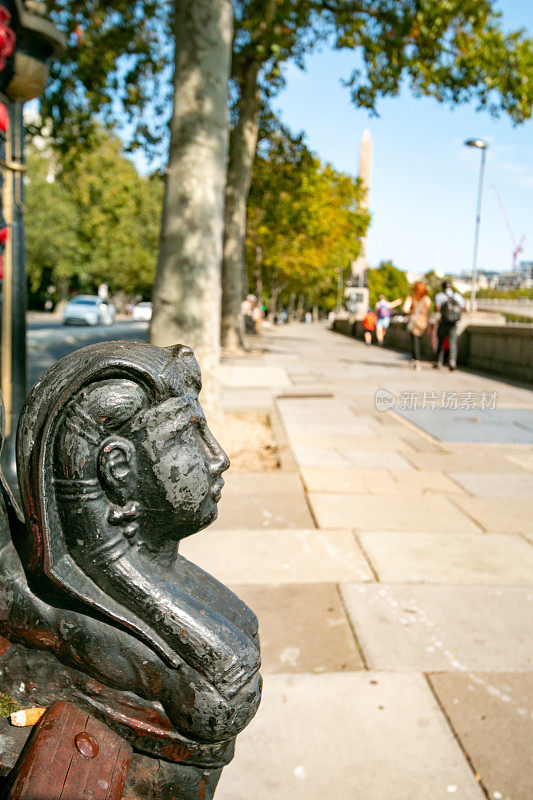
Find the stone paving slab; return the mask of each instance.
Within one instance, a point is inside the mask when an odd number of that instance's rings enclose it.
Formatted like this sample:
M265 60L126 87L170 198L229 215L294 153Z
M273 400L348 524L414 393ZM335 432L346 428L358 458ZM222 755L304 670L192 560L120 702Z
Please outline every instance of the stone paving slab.
M224 583L266 584L309 583L339 583L345 581L373 581L373 575L352 533L346 530L327 531L282 529L278 530L215 530L211 527L180 543L180 553L214 575Z
M479 532L479 528L457 509L447 497L439 496L420 496L413 502L413 497L380 495L362 496L343 494L309 493L309 500L319 528L337 528L348 526L358 531L395 532L407 531L429 533L435 532L474 533Z
M372 436L376 431L377 426L375 421L372 417L360 415L356 416L346 405L335 398L316 399L310 398L278 398L277 402L278 408L288 435L307 435L331 437L331 436L342 437L350 436L358 438Z
M420 470L441 471L449 473L459 472L484 473L500 473L504 463L506 471L518 473L523 471L523 466L519 463L513 462L507 458L503 461L502 453L498 448L491 451L478 451L477 446L473 445L470 449L470 454L462 453L421 453L414 452L409 454L409 461Z
M307 420L316 422L322 420L325 422L336 419L338 421L354 421L354 418L350 411L340 400L333 396L329 397L294 397L292 398L282 397L278 399L278 403L281 413L289 420Z
M324 468L316 466L312 467L308 466L300 468L302 479L308 492L326 492L360 494L395 495L407 495L440 494L465 496L465 491L447 476L443 473L435 472L418 472L414 474L410 471L402 470L369 470L350 467L332 467Z
M518 465L522 469L527 470L533 473L533 454L531 453L526 454L523 453L515 455L506 455L506 461L512 465Z
M430 495L437 494L465 496L465 491L455 482L442 472L429 470L427 471L418 471L414 474L405 471L399 472L392 472L397 489L400 494L405 494L410 495L417 494Z
M396 484L390 472L386 470L364 470L346 466L301 466L301 473L302 479L308 492L327 492L357 494L379 493L396 494Z
M501 674L485 673L457 674L444 673L428 677L463 747L469 755L474 769L480 776L489 798L520 800L531 800L533 796L533 777L531 771L533 760L533 674L505 673Z
M399 470L412 470L410 463L399 453L387 450L381 451L343 448L340 452L350 466L357 468Z
M460 495L464 496L465 491L446 475L442 472L435 470L425 470L424 472L417 470L414 474L411 472L392 470L391 475L393 476L396 489L399 494L435 494Z
M310 466L320 467L326 469L333 467L347 467L348 464L346 460L341 454L339 450L326 447L309 447L293 446L291 449L296 460L301 467Z
M267 389L263 388L257 389L247 389L223 388L222 393L222 406L224 411L271 411L272 399L274 393L272 389Z
M506 502L497 497L488 498L474 497L456 498L455 502L470 516L477 521L485 531L490 532L526 533L531 531L533 522L533 498L514 497L511 501Z
M342 591L357 637L370 669L437 671L470 670L493 671L533 671L533 592L530 587L395 585L364 585L344 584Z
M315 448L298 446L293 448L293 453L300 467L313 466L335 467L350 466L355 468L368 470L377 469L381 470L396 469L403 469L413 471L412 467L406 459L398 453L390 450L376 450L362 449L352 450L327 448L329 447Z
M301 373L296 373L291 370L287 370L290 378L291 384L296 387L300 387L302 385L309 386L310 376L308 372ZM316 377L316 381L319 382L325 380L325 376L317 374ZM316 384L312 384L313 386Z
M223 363L219 369L219 378L222 385L226 387L240 388L277 387L282 388L290 386L290 380L284 368L277 366L257 366L246 364L238 365Z
M376 400L375 396L376 392L376 387L373 387L369 382L365 391L361 392L361 383L359 382L359 384L355 390L351 394L347 400L349 400L350 406L358 409L362 413L376 413ZM335 386L337 394L340 394L340 389Z
M396 409L399 414L429 433L440 441L512 443L533 444L533 409L460 409L453 410L437 407L408 410Z
M289 423L303 421L328 424L333 422L352 423L356 422L356 418L349 407L336 397L330 388L325 396L320 397L311 395L295 394L291 396L288 393L279 397L277 401L280 412ZM371 415L362 415L359 421L363 424L374 424Z
M385 583L440 583L453 585L460 584L533 584L533 548L523 538L511 534L395 533L371 533L359 535L360 541L380 580Z
M419 453L430 453L441 454L443 450L442 446L437 442L425 436L420 436L416 433L406 428L404 428L403 432L398 431L397 433L403 444L403 450L407 447L409 452L413 450Z
M283 423L288 436L292 439L297 436L310 437L321 440L321 445L314 442L309 446L314 447L335 447L335 442L340 441L340 447L346 446L347 437L356 439L358 445L361 439L366 439L367 448L370 440L376 433L375 428L354 421L343 423L337 421L327 422L308 422L302 421L292 422L283 417Z
M504 472L492 474L478 473L457 472L451 474L454 480L461 484L468 492L476 496L492 498L497 497L507 498L522 497L533 498L533 474L511 474Z
M238 738L235 760L224 770L217 792L217 800L328 800L334 798L348 798L352 800L419 800L484 800L484 795L446 723L425 680L420 675L356 673L331 673L324 675L266 675L262 703L256 718Z
M316 673L349 671L363 669L363 664L335 584L326 583L307 584L263 585L259 586L241 585L231 587L233 591L251 607L258 617L261 646L262 674L277 673Z
M288 434L291 445L296 448L352 450L368 450L369 446L376 451L390 451L396 449L410 450L406 443L398 437L380 431L379 436L369 429L367 434L363 435L342 434L324 434L316 435L308 432L301 434Z
M217 528L293 528L312 528L314 524L300 479L296 472L285 472L280 470L267 473L227 473L224 477L226 484L223 489L219 507L218 517L212 527Z
M278 398L277 404L285 423L288 427L304 424L309 424L318 430L318 435L331 433L332 428L346 429L355 431L359 428L373 434L377 434L384 428L374 416L355 412L346 404L336 400L334 409L327 409L318 407L301 411L293 408L300 400L293 400L289 401L283 398ZM311 404L312 400L305 400L301 403Z
M447 442L439 446L442 452L455 455L468 456L475 454L482 457L495 458L493 457L504 458L515 456L527 456L531 454L531 445L514 444L476 443L463 443Z

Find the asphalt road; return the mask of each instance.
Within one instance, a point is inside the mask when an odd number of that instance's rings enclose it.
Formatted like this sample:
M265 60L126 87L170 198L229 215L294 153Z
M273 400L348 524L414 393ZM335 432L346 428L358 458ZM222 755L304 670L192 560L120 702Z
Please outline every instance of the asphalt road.
M58 360L66 355L87 345L98 342L122 340L135 341L146 341L148 323L144 322L122 321L115 322L112 326L79 327L75 326L63 326L59 321L43 319L39 321L32 320L28 322L28 388L31 388L45 370Z

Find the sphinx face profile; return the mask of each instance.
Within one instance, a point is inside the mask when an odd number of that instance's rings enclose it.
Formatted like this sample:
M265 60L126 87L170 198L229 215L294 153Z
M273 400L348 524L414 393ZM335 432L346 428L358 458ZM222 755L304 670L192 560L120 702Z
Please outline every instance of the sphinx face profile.
M104 556L108 543L114 553L122 552L123 542L111 545L116 538L105 533L109 525L124 532L124 539L132 543L134 525L140 539L155 552L163 542L175 542L203 528L215 519L224 481L220 475L230 466L228 458L209 430L198 400L199 378L175 359L168 362L156 397L141 383L127 378L100 380L87 384L66 403L56 424L54 455L54 482L58 508L66 535L75 550L81 540L79 529L90 521L100 529Z
M146 411L141 417L137 448L138 470L140 478L138 485L140 506L157 513L160 508L163 524L172 524L173 530L168 535L180 538L203 528L215 519L224 481L220 475L229 467L229 460L209 429L198 401L194 399L173 398ZM151 476L146 480L141 479L145 475Z

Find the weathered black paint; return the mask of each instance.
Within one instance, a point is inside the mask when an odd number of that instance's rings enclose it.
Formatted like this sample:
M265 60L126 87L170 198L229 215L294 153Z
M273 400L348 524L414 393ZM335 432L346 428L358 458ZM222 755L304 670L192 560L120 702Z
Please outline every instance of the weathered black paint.
M131 743L136 751L151 757L140 770L145 775L152 758L167 761L174 781L183 780L194 788L182 798L199 797L198 780L205 782L205 793L214 790L215 773L232 759L235 738L255 714L260 701L261 685L257 621L251 610L221 583L178 554L179 541L213 521L228 459L208 429L198 399L200 372L191 349L180 346L163 349L141 343L117 342L89 346L66 357L49 370L34 387L21 414L17 438L18 471L25 520L3 487L9 513L0 506L0 633L11 643L0 657L3 690L16 692L21 683L31 683L34 703L45 705L62 698L83 706Z

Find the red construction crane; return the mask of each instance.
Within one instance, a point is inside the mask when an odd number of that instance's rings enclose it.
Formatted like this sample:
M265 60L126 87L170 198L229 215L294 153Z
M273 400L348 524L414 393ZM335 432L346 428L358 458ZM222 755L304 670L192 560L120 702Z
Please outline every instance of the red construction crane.
M501 208L503 216L510 234L513 245L512 258L512 268L514 272L516 269L518 257L523 250L525 238L524 234L517 243L517 241L511 225L502 199L495 185L492 186L495 192Z

